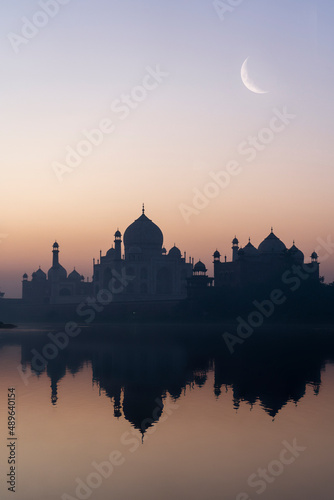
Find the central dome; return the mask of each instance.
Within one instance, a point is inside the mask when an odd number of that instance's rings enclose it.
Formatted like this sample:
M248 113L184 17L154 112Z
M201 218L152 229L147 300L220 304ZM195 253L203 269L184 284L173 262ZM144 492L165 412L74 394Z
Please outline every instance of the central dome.
M286 250L286 246L285 245L272 231L262 242L259 246L258 249L260 253L265 254L280 254Z
M143 211L142 215L129 226L126 230L124 234L124 243L125 247L129 248L133 246L137 246L143 248L148 247L153 248L162 249L163 239L163 234L159 227L155 224L147 217Z
M51 267L48 272L48 280L53 281L62 281L66 280L67 276L67 272L65 268L58 263L58 264Z

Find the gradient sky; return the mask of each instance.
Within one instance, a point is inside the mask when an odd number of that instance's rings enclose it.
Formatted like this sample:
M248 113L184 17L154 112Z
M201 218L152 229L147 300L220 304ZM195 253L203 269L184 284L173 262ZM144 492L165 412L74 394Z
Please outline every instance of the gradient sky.
M243 246L249 238L256 247L268 235L271 226L288 247L294 242L308 257L319 244L318 239L334 238L332 215L334 210L332 137L334 105L332 94L334 86L334 3L330 0L246 0L219 17L211 1L103 0L71 0L52 18L29 40L21 41L13 48L13 34L22 36L25 19L44 21L37 13L45 1L21 0L2 3L0 7L0 72L1 160L0 288L9 297L20 296L22 273L30 274L40 266L46 272L51 264L51 245L56 238L59 242L61 263L70 271L75 267L86 276L92 276L92 259L110 248L117 227L122 231L141 214L141 203L145 202L146 214L162 228L167 249L175 243L182 251L204 261L211 271L212 252L217 248L230 259L232 238L237 235ZM74 170L63 175L60 183L53 169L54 162L65 163L66 147L75 148L84 137L83 131L95 129L104 118L112 120L115 128ZM203 192L211 181L210 173L225 170L229 161L237 161L241 171L202 208L185 222L179 206L193 206L194 188ZM149 66L169 74L125 119L111 108L112 103L141 84ZM277 109L296 116L250 160L241 145L268 127ZM259 87L269 91L266 95L250 92L240 80L240 67L248 56L250 76ZM321 272L329 283L334 280L334 255L322 259Z

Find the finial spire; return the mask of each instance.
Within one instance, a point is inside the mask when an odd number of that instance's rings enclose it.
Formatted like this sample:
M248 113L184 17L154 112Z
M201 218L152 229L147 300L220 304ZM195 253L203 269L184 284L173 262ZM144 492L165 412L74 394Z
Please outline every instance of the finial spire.
M142 213L144 216L145 212L145 207L143 202L142 209Z
M273 233L273 227L271 227L271 233Z
M249 236L249 244L251 240Z

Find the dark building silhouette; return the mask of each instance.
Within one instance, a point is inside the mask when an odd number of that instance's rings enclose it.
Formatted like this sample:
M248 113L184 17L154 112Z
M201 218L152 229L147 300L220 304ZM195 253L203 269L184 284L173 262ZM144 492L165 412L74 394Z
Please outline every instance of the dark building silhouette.
M295 265L304 268L309 271L310 278L319 282L319 268L318 257L316 253L312 253L311 262L306 264L304 262L304 254L293 244L289 250L285 245L274 233L272 229L270 234L263 240L257 249L249 240L246 246L240 249L238 239L235 237L232 242L232 261L227 261L226 256L224 262L220 261L221 256L218 250L213 253L214 263L214 279L215 287L221 287L225 286L234 287L241 287L249 285L261 285L270 283L281 278L286 271L293 270Z
M205 264L200 261L195 264L192 258L187 259L175 245L167 252L163 245L163 234L160 228L145 215L145 210L143 205L142 214L125 230L122 242L122 233L117 229L114 236L114 244L103 256L101 251L99 260L93 259L93 278L90 282L74 269L69 275L60 263L58 242L54 242L52 264L47 274L40 269L33 273L30 281L27 274L23 275L22 290L23 301L28 304L79 304L86 297L106 297L109 302L157 302L180 301L186 298L210 298L212 294L208 294L214 283L215 290L222 288L246 289L248 285L256 286L268 285L281 278L284 273L297 267L305 269L313 282L319 281L319 266L317 253L312 254L310 263L304 263L304 254L294 244L288 249L282 241L272 231L260 244L257 249L250 241L240 249L238 238L232 240L232 261L222 260L218 249L213 253L214 263L214 279L208 276Z
M186 262L186 254L182 255L180 250L175 245L167 252L163 245L163 234L159 227L147 217L143 205L142 214L124 232L124 253L122 257L122 235L118 229L115 234L114 246L107 251L106 255L100 255L100 259L94 265L94 272L93 283L95 296L101 290L109 290L113 295L113 300L127 301L132 300L176 300L185 298L187 291L187 279L192 275L192 261Z
M40 269L33 273L30 281L24 273L22 285L22 297L25 302L36 303L63 304L73 304L80 303L85 296L96 296L106 290L108 294L112 296L112 301L129 301L180 300L187 297L187 279L192 276L192 258L186 263L186 253L182 256L181 252L175 245L167 252L163 245L163 234L159 227L147 217L143 206L142 215L128 227L124 234L124 252L122 256L122 234L118 229L114 236L114 245L103 256L101 251L98 261L93 260L93 281L89 282L74 269L69 275L59 260L59 246L56 241L53 246L53 255L52 266L49 270L47 275Z
M92 294L93 288L91 282L85 282L85 277L81 275L74 269L68 276L66 269L60 264L59 257L59 245L56 241L53 245L52 255L53 253L52 265L47 274L40 269L33 273L30 281L27 274L23 274L22 289L22 298L25 302L36 303L65 304L74 304L80 302L84 296Z
M197 297L206 292L207 288L213 286L213 278L208 277L207 273L207 269L204 263L199 260L195 265L193 269L193 273L191 277L187 279L188 289L188 297L192 298L193 296Z

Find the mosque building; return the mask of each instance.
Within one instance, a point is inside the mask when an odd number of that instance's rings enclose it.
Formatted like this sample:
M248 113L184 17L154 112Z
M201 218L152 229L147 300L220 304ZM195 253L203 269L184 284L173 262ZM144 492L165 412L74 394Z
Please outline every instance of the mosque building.
M115 300L175 300L185 298L187 294L187 279L192 276L193 263L191 258L186 263L186 254L182 255L180 250L175 245L167 252L163 245L163 234L159 227L147 217L143 205L142 214L126 230L124 234L124 254L122 258L122 235L118 229L115 234L114 245L103 257L100 253L100 259L94 263L94 274L93 278L94 294L96 295L102 290L110 290Z
M123 242L121 232L117 229L114 236L114 245L103 256L101 250L99 260L93 259L93 278L91 282L74 269L69 275L60 263L59 256L59 244L54 242L52 252L52 265L47 274L40 269L34 272L29 281L27 273L23 276L22 289L22 298L25 303L36 304L78 304L88 297L94 298L105 297L109 302L150 301L172 301L204 295L207 288L228 287L239 288L270 283L282 277L283 273L297 266L302 266L313 280L319 281L319 266L317 253L312 254L310 263L304 263L304 255L294 244L289 249L272 231L256 248L250 241L241 249L238 239L234 238L232 244L232 260L227 262L227 256L222 263L218 249L214 253L214 278L208 277L205 264L200 261L194 265L194 258L187 259L175 245L167 252L163 245L163 233L157 225L147 217L143 206L141 215L124 231Z
M296 247L294 241L292 246L288 249L284 243L274 234L272 228L270 233L260 244L257 249L250 241L243 248L239 247L239 240L235 237L232 242L232 261L227 261L227 257L221 263L221 256L218 250L213 253L214 263L214 281L215 287L221 287L225 286L234 287L243 287L249 285L260 285L272 282L281 278L285 272L295 269L293 266L302 266L309 274L312 279L319 281L319 270L318 255L313 251L310 263L304 263L304 255L302 251Z
M22 290L22 299L28 303L61 304L73 304L80 303L84 297L90 297L105 293L112 296L112 301L175 300L186 298L187 294L187 280L193 275L193 259L186 260L186 254L182 255L180 250L175 245L167 252L163 245L163 234L159 227L147 217L143 206L142 215L128 227L124 234L124 253L122 247L122 234L118 229L114 236L114 246L107 251L104 256L100 251L100 257L96 262L93 258L93 278L90 282L74 269L69 275L59 261L59 246L56 241L53 246L53 261L47 275L40 269L33 273L30 281L27 274L23 275Z
M30 303L51 304L73 304L78 303L86 296L90 295L92 291L92 283L85 280L84 276L80 275L75 269L68 275L66 269L59 263L59 245L56 241L53 245L52 255L53 253L52 265L47 274L40 268L33 273L30 281L27 274L23 274L22 289L22 299L26 302Z

